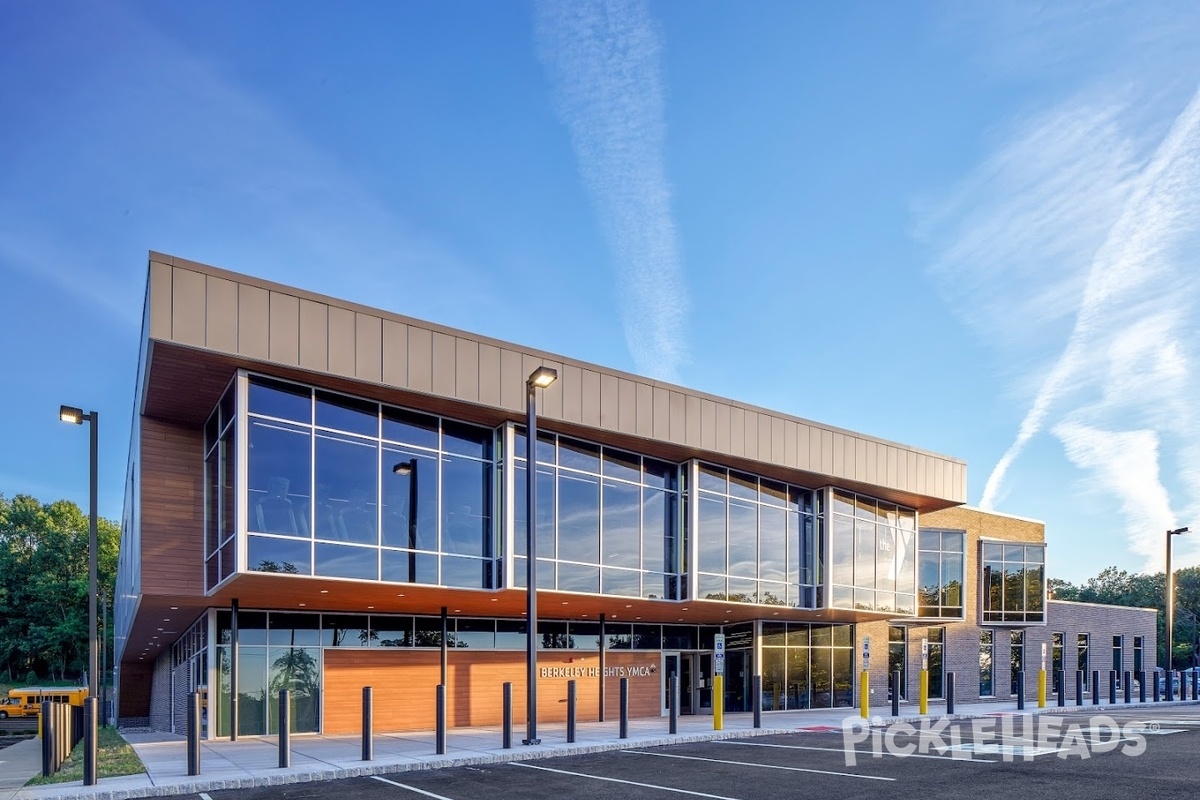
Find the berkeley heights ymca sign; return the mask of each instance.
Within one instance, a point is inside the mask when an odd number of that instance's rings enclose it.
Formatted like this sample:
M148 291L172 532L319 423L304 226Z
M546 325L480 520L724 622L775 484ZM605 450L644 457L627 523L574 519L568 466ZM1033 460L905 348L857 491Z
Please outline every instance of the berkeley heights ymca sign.
M539 667L539 678L600 678L600 667ZM634 677L649 677L654 675L658 672L653 665L636 665L634 666L620 666L606 667L604 671L605 677L611 678Z

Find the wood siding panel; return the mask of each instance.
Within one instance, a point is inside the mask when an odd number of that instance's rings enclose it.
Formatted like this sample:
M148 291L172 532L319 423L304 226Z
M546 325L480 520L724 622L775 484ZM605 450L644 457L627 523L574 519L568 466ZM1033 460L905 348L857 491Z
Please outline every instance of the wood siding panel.
M147 595L162 594L190 596L201 596L203 592L203 430L141 417L141 563L149 568L142 572L142 592Z
M361 687L373 686L375 731L431 730L434 726L435 690L440 678L439 652L426 650L336 649L324 650L324 735L352 734L361 730ZM525 653L520 651L479 651L468 653L449 650L447 662L447 718L449 727L497 726L502 720L502 683L513 682L513 719L525 718ZM539 655L538 720L549 723L565 721L567 681L573 679L577 685L577 720L592 721L598 719L599 661L598 652L544 651ZM606 656L606 714L612 719L618 712L620 677L630 679L630 717L660 717L663 680L660 651L610 652Z
M207 276L206 285L206 347L226 353L237 353L237 322L238 292L237 283L213 276Z
M272 361L292 365L299 365L299 298L277 292L271 292L269 300L269 356Z

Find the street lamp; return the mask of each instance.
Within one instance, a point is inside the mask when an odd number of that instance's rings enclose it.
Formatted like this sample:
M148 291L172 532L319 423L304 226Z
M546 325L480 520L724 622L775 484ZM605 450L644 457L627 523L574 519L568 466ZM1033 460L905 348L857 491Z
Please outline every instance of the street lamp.
M536 446L537 438L536 415L536 389L549 387L557 378L557 370L541 365L527 379L526 467L527 501L526 527L527 583L527 737L523 741L524 745L540 745L536 730L537 631L538 627L537 611L536 552Z
M1173 668L1172 650L1173 646L1174 584L1171 563L1172 536L1184 534L1189 532L1188 526L1167 531L1166 542L1166 640L1167 647L1165 668L1169 671Z
M60 420L67 423L82 425L85 421L89 423L90 431L90 490L89 513L89 640L88 673L89 697L96 697L98 684L97 597L97 517L98 412L93 411L85 414L80 408L63 405L60 408Z
M417 457L401 462L394 465L393 470L395 474L409 477L409 491L407 515L408 532L408 542L409 582L416 582L417 514Z

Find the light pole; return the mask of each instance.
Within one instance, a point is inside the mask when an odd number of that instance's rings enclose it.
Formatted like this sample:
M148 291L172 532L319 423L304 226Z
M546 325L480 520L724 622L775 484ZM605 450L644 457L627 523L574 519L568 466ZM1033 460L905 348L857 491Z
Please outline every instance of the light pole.
M527 570L526 582L527 586L527 737L523 741L524 746L540 744L536 729L537 632L538 628L537 610L536 555L536 442L537 438L536 415L536 389L549 387L557 378L557 370L540 365L527 379L526 465L527 501L526 540Z
M90 490L89 513L89 642L88 671L89 697L96 697L98 684L97 599L97 519L98 412L92 411L85 414L80 408L63 405L60 408L60 421L80 425L87 421L90 428Z
M1166 544L1166 641L1167 646L1165 667L1169 672L1173 667L1173 660L1172 656L1173 642L1174 594L1174 584L1171 563L1172 537L1189 532L1188 526L1167 531Z
M408 515L408 540L409 582L416 582L417 515L417 457L394 464L393 471L396 475L407 476L409 480Z

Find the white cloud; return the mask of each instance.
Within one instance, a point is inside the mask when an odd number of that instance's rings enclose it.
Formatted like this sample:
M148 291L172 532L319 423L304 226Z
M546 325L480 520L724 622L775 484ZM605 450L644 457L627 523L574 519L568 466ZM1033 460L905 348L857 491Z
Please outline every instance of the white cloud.
M637 0L594 0L561 4L544 0L536 5L535 29L539 56L552 82L558 115L568 130L584 182L592 198L606 240L616 263L626 342L640 372L674 381L685 356L685 317L688 303L683 278L681 246L671 210L671 187L665 172L665 121L660 34L644 3Z

